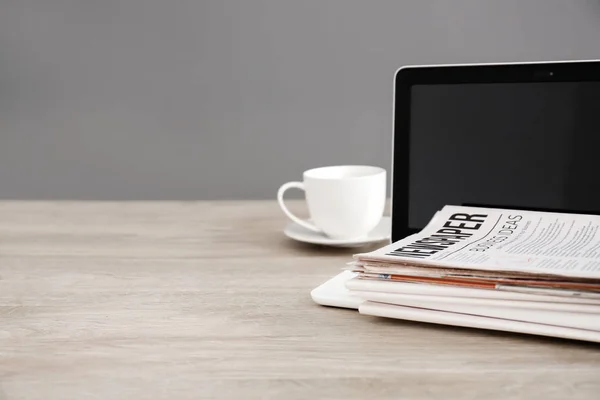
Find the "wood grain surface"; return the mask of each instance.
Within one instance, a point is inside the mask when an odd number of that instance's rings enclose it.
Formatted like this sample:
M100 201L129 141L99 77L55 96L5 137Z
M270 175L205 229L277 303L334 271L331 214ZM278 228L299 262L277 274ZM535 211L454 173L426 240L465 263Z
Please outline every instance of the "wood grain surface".
M275 202L167 202L163 203L55 202L0 202L0 400L25 399L368 399L600 399L600 345L540 337L433 325L361 316L355 311L321 307L310 301L310 290L338 272L356 249L332 249L291 242L281 232L287 222ZM293 206L305 215L301 202Z

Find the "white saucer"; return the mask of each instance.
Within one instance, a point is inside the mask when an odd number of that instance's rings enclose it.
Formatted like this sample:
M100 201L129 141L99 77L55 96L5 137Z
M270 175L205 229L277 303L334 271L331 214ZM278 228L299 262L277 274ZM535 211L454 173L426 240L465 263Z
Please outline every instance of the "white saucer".
M352 240L346 240L332 239L322 234L314 232L299 225L291 221L285 228L283 233L290 238L301 242L315 244L339 247L358 247L373 243L389 240L391 236L391 221L390 217L383 217L379 224L365 237Z

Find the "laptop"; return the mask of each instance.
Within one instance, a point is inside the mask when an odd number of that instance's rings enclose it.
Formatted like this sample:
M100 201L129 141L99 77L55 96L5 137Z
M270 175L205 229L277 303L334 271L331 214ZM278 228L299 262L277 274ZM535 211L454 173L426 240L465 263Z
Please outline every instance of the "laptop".
M597 160L600 144L600 61L570 61L509 64L487 64L403 67L396 72L394 100L394 134L392 178L392 240L396 241L423 228L437 210L448 204L596 214L600 211L600 180L597 175L600 164Z
M600 214L600 180L597 175L600 170L597 154L600 150L600 60L412 66L401 67L395 74L392 170L392 241L397 241L422 229L436 212L447 204L595 214ZM310 292L313 300L320 305L357 309L364 299L350 293L345 284L355 276L352 272L344 271ZM434 313L421 319L434 322L448 317ZM485 327L490 321L469 321L474 326ZM534 325L517 329L540 330Z

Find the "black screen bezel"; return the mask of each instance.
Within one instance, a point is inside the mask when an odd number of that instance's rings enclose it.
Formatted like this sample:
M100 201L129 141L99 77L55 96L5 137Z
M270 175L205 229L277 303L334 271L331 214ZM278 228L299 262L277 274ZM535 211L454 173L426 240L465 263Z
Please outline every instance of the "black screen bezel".
M564 82L600 81L600 59L591 61L547 62L516 64L481 64L459 65L423 66L410 66L399 69L395 76L392 170L392 241L397 241L415 232L409 227L410 147L411 89L413 85L487 83Z

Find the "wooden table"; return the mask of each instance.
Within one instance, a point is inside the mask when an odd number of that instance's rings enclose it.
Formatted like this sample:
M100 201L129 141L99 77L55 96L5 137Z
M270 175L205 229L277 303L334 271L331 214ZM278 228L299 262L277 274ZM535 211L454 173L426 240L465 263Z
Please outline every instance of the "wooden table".
M201 398L346 399L388 398L393 399L600 399L600 346L588 343L365 317L354 311L322 307L312 303L308 292L338 271L355 250L315 247L291 242L281 233L286 221L274 202L180 202L154 203L0 202L0 399L197 399Z

